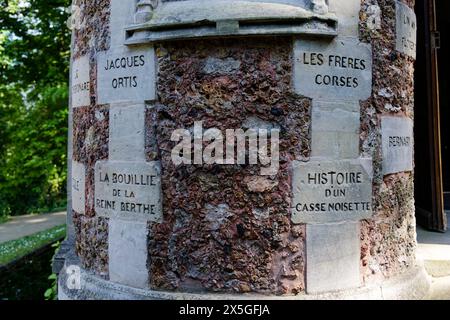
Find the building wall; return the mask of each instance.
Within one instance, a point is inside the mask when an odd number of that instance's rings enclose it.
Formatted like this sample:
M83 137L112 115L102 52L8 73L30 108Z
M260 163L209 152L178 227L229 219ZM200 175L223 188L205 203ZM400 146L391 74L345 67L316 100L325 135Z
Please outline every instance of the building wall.
M360 41L371 43L373 50L373 94L371 98L361 104L361 152L374 158L374 218L363 222L361 232L362 249L361 254L361 268L363 277L368 281L379 278L388 277L401 273L414 264L416 243L415 237L414 176L411 172L394 174L383 177L382 171L381 134L381 128L380 118L385 115L402 116L414 120L414 59L395 50L395 29L396 17L394 1L374 1L366 0L361 2ZM378 17L372 13L378 11L375 6L379 6L381 18L381 24L374 27L370 21ZM415 1L402 1L413 9Z

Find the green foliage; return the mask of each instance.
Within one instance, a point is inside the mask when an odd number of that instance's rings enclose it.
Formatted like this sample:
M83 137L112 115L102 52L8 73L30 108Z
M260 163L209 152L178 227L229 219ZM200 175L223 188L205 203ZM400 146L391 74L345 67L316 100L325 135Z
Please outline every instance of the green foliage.
M0 216L24 214L40 209L47 210L65 205L66 165L68 80L70 32L66 25L68 17L66 9L70 4L70 0L0 0L0 85Z
M48 277L49 280L52 280L51 287L46 290L44 294L45 300L57 300L57 275L55 274L53 274Z
M57 275L53 273L48 278L48 280L51 280L51 286L46 290L44 294L45 300L57 300ZM55 249L56 247L54 257L57 254L60 248L61 243L59 241L52 245Z
M10 217L11 216L6 215L2 216L1 214L0 217L0 224L2 224L9 221Z
M61 239L65 237L66 231L65 225L63 225L41 232L15 240L10 241L0 244L0 265L5 265L22 257L36 250L52 243Z

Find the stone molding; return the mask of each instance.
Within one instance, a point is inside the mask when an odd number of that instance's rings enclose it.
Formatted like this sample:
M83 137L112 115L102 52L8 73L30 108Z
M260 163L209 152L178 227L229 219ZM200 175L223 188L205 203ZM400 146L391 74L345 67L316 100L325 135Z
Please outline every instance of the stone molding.
M59 276L58 295L59 300L194 300L300 300L389 300L393 299L400 300L417 300L426 298L430 290L431 281L430 277L426 272L422 262L418 261L416 265L410 268L407 272L387 280L374 283L369 286L346 290L336 291L331 293L290 295L279 296L271 295L243 294L236 295L230 294L204 293L190 293L159 291L140 289L114 283L101 278L81 268L81 290L69 290L66 285L67 277L66 269L70 266L79 263L77 258L68 253L65 266Z
M126 28L127 36L126 45L134 45L160 41L223 36L278 35L297 35L301 34L314 35L321 37L337 37L338 21L335 15L329 12L326 0L314 0L309 9L296 5L279 3L259 2L235 0L231 1L215 0L197 0L175 1L160 3L153 0L142 0L138 2L135 17L135 23Z

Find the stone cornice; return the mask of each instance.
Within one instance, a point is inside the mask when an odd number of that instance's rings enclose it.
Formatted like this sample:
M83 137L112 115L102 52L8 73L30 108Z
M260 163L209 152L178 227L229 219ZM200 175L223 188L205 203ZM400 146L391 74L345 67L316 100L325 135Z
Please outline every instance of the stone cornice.
M244 1L238 0L232 1L214 0L191 0L160 3L152 0L142 0L138 2L135 23L127 28L127 37L126 44L131 45L181 39L232 36L279 35L292 35L297 34L313 35L325 37L333 37L337 35L337 19L335 15L329 13L325 0L315 1L311 4L311 11L299 6L288 4Z

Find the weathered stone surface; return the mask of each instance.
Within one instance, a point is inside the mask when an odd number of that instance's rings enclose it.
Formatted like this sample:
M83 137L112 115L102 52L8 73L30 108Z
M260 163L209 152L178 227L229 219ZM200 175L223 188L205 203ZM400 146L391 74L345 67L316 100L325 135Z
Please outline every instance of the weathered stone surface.
M136 9L136 0L111 0L110 8L111 12L110 17L111 44L110 47L112 49L124 46L125 39L126 35L125 28L134 22L134 16Z
M259 0L241 1L231 0L233 1L211 0L207 1L201 0L195 1L164 1L157 9L151 21L152 23L160 26L184 24L198 24L204 21L246 21L250 20L257 21L268 19L294 18L307 20L313 18L332 18L325 12L314 12L313 7L310 1L300 0L267 0L263 1Z
M97 0L93 1L79 0L73 0L72 5L73 13L72 17L73 37L74 38L72 50L73 57L76 58L87 55L89 56L93 53L106 50L109 48L111 38L109 26L110 18L110 9L109 5L112 0Z
M354 102L342 103L320 101L320 102L313 102L312 119L312 131L325 131L340 132L359 133L360 119L359 103Z
M354 159L359 157L359 140L360 118L359 104L355 102L342 103L318 101L314 101L312 111L312 125L311 129L312 143L312 157L318 157L330 159Z
M109 263L109 273L110 281L126 285L137 288L147 288L149 284L147 265L147 239L148 231L146 223L139 222L125 221L121 219L109 219L109 243L108 247Z
M153 47L142 47L129 49L125 47L119 47L106 52L100 52L98 55L97 69L98 79L98 104L104 104L126 102L143 102L155 99L155 55Z
M308 294L314 294L359 287L360 283L359 265L360 259L360 243L359 222L347 223L340 224L307 225L306 230L307 235L306 242L307 251L306 284L306 289Z
M314 295L306 294L291 295L287 296L260 294L251 294L244 295L216 293L195 293L175 291L145 290L122 285L108 281L96 276L91 273L81 269L81 276L82 290L71 290L67 289L68 271L66 267L76 265L77 261L70 254L66 261L65 267L60 274L58 281L58 300L83 300L90 299L111 301L112 300L187 300L195 301L220 300L236 301L245 299L250 300L265 300L270 299L284 301L339 300L376 300L389 299L420 300L428 295L430 287L430 278L423 266L416 266L412 268L405 273L394 277L389 281L383 282L367 287L362 287L351 290L339 291Z
M155 107L146 111L147 160L162 160L164 171L165 220L160 224L148 224L152 231L146 238L151 259L147 260L152 287L156 290L173 290L177 292L208 291L233 293L251 291L266 294L303 293L305 286L305 225L292 225L289 217L292 177L288 169L293 159L309 159L311 152L311 118L311 100L292 93L292 40L277 38L273 43L266 38L254 46L255 41L218 40L160 44L158 48L159 70L159 100ZM268 125L279 125L282 132L281 139L282 163L280 174L272 179L280 184L265 193L249 192L244 178L257 175L257 167L173 167L170 161L170 133L177 128L190 128L194 120L204 120L208 127L235 128L246 125L246 119L262 119ZM412 118L413 112L412 78L413 74L412 59L395 50L395 0L363 0L361 15L361 41L373 44L374 70L374 96L362 104L361 121L361 151L364 156L373 156L378 177L382 162L379 118L386 113L398 112ZM379 178L374 183L374 209L378 218L365 220L361 229L361 277L370 285L370 279L379 280L407 271L414 259L414 224L411 173L401 173ZM75 109L76 142L74 157L87 166L87 214L78 216L77 235L81 235L79 255L88 271L103 270L108 263L107 241L108 233L100 231L109 219L102 218L102 224L95 223L96 218L86 218L90 212L90 192L94 190L93 165L97 160L108 158L108 106L91 106ZM84 48L89 44L91 52L91 94L96 94L92 84L96 82L96 54L99 44L110 43L102 27L109 11L108 0L99 0L92 4L85 4L90 29L83 29L79 34L86 34L76 46ZM344 17L358 20L359 10L347 10L347 4L357 8L359 1L337 1L330 1L330 12L338 4L341 8L338 14L340 33L344 34ZM379 5L382 19L380 27L370 27L366 18L373 19L367 8L375 3ZM106 281L86 295L110 292L108 285L117 286L120 295L130 288ZM353 135L335 122L328 134ZM220 65L219 61L230 61L229 57L242 64ZM316 130L326 128L327 122L317 122ZM163 292L157 297L179 297L175 294ZM210 56L218 60L207 62ZM404 0L411 7L413 1ZM350 36L357 37L353 30ZM314 107L319 99L314 99Z
M312 150L311 155L316 158L331 159L350 159L357 158L359 154L359 141L358 139L359 135L351 132L316 131L312 131Z
M101 161L96 163L95 174L95 209L97 214L101 216L120 218L124 220L141 221L160 221L162 217L161 184L160 175L160 165L156 162L105 162Z
M147 12L144 19L146 23L142 24L142 19L137 19L136 23L129 26L127 30L130 37L125 41L129 45L134 45L148 43L159 43L163 41L185 40L195 38L228 37L232 36L297 35L315 35L321 37L337 36L337 19L335 15L328 12L328 1L324 0L297 0L252 0L246 1L198 0L196 1L163 1L156 6L154 12ZM139 10L137 16L140 17Z
M277 181L273 181L268 178L260 176L254 176L252 177L247 177L244 181L247 185L247 187L250 192L261 193L270 191L279 185Z
M281 129L279 124L275 122L271 122L265 121L257 117L251 116L246 119L242 124L242 128L245 129L252 129L256 131L261 130L267 130L269 133L273 130L279 130Z
M84 164L72 160L72 182L71 186L72 204L72 209L80 214L85 214L85 200L86 196L85 194L86 174L86 169Z
M126 161L145 161L145 152L144 148L145 142L145 104L131 104L129 105L112 105L110 109L110 120L109 143L109 160Z
M382 136L383 164L383 171L384 175L413 170L413 149L414 141L413 122L411 119L403 117L393 117L385 116L381 118Z
M108 219L101 217L91 217L87 214L79 214L74 211L73 220L76 237L75 246L75 251L79 257L84 267L94 273L103 277L108 277Z
M381 132L380 119L385 115L391 116L395 113L414 119L414 61L410 57L395 50L396 36L396 0L377 0L382 16L380 29L371 29L367 20L371 18L367 13L375 1L369 0L363 0L360 27L361 41L371 42L373 49L374 80L373 96L361 105L361 143L363 155L374 157L374 215L378 218L361 221L361 271L365 284L378 283L383 279L387 279L399 274L406 273L414 266L416 246L415 242L414 191L413 176L411 172L404 172L383 176L382 136ZM412 9L415 2L411 0L401 1Z
M251 0L249 1L256 2L277 3L285 4L289 4L305 8L306 9L310 9L309 2L311 1L307 0L263 0L265 1L257 0Z
M72 64L72 69L71 90L72 108L75 108L90 105L90 64L88 56L83 56L79 58L74 60Z
M310 0L263 0L265 1L257 0L245 0L248 2L258 2L273 3L288 4L293 5L307 9L311 9ZM164 0L161 2L176 2L181 0ZM220 0L210 0L211 2L218 1L222 1Z
M416 16L414 10L409 7L400 1L396 1L396 50L414 58L416 58L417 27L417 21Z
M286 294L297 294L304 291L304 270L305 264L304 225L292 225L288 216L291 194L290 159L309 157L310 100L292 93L292 40L278 37L274 39L247 39L243 41L228 39L173 43L166 43L157 48L159 104L148 110L147 132L155 132L157 144L148 139L149 157L153 157L154 144L163 167L164 219L161 224L152 224L149 245L151 284L157 290L195 291L233 293L252 292ZM174 129L191 127L195 121L204 121L204 128L218 127L224 134L226 129L251 127L280 128L280 152L283 163L277 175L270 177L269 183L257 192L249 192L247 177L257 177L260 173L260 166L174 166L171 155L174 144L170 139ZM229 58L240 62L240 68L235 71L216 65L212 73L205 73L205 66L212 58L225 61ZM210 222L220 216L215 225ZM259 188L255 182L249 186Z
M372 90L372 55L370 45L361 43L356 40L335 40L330 42L314 40L296 40L294 46L294 86L297 93L314 99L347 100L364 100L370 97Z
M327 1L323 0L311 0L311 4L313 12L320 14L327 14L329 9Z
M329 1L329 11L335 14L338 18L339 23L338 30L339 36L344 37L358 37L358 26L360 10L361 2L360 0L344 0L346 1L338 0Z
M301 162L294 162L293 167L293 188L292 221L295 223L304 223L317 224L333 222L350 221L355 221L371 217L372 213L372 159L356 159L354 160L318 161L312 161L307 163Z
M367 28L372 31L376 31L381 29L381 25L382 21L381 16L381 9L377 2L374 4L370 4L367 9Z
M376 281L381 279L385 279L406 271L416 263L416 228L414 194L414 181L412 173L402 173L398 174L394 174L384 177L384 181L381 186L375 185L374 209L377 219L373 219L361 221L361 259L362 273L366 282Z
M220 59L211 57L206 60L203 70L204 74L234 74L239 71L241 64L241 62L237 60L230 58L224 59Z

